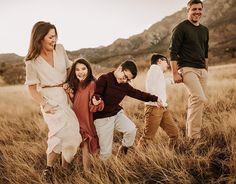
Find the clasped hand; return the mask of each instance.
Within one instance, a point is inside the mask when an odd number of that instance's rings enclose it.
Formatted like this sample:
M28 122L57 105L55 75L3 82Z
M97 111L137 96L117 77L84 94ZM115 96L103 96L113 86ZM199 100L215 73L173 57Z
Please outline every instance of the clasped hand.
M64 83L63 86L63 88L65 91L70 97L71 98L75 97L74 96L74 92L70 87L68 83Z
M92 101L93 105L97 106L98 105L101 103L101 98L97 96L94 95L92 98Z
M159 98L157 100L157 107L162 108L160 107L164 107L163 104L162 100Z
M179 73L177 73L173 75L173 79L175 83L179 83L183 82L183 78L181 74Z

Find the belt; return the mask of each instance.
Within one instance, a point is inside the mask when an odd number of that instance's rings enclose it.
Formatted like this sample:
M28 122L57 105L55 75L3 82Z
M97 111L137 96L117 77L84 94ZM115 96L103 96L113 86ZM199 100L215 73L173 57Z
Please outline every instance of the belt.
M63 84L65 83L61 83L61 84L54 85L50 85L40 86L43 88L48 88L59 87L63 87Z

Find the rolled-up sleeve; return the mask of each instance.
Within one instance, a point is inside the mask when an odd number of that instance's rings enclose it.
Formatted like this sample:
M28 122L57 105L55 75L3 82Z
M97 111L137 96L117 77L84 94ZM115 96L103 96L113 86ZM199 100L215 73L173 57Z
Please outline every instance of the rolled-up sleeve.
M33 65L32 61L26 61L25 63L26 77L25 81L25 85L32 85L39 84L40 82L37 72L34 66Z

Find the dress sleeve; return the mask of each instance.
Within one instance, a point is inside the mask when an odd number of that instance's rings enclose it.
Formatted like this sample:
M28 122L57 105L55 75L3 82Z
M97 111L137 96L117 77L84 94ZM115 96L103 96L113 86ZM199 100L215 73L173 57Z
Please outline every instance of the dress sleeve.
M63 45L61 44L59 44L59 47L61 47L65 60L66 64L66 69L70 68L72 66L73 62L69 59L65 49Z
M40 82L39 77L37 71L33 65L33 63L32 63L33 61L26 61L25 63L26 77L25 81L25 85L32 85L39 84Z

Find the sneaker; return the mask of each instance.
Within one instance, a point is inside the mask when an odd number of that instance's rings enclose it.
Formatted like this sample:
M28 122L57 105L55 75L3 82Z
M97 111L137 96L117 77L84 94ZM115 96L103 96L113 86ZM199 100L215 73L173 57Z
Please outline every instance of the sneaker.
M129 148L125 146L120 146L119 148L116 156L117 158L122 155L127 155L128 151Z
M46 169L43 170L42 176L45 181L49 183L52 182L53 182L53 174L54 170L53 167L47 166Z
M127 155L128 151L128 147L124 146L121 146L120 151L122 154Z

